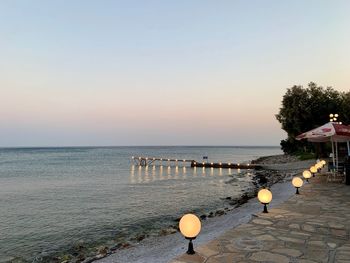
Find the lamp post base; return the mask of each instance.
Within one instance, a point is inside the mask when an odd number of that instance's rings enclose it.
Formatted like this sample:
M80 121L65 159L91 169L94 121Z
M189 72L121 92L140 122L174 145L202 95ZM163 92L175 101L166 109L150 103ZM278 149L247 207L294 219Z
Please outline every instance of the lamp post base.
M189 239L189 243L187 252L186 253L190 255L196 254L195 253L195 251L194 250L192 240L195 238L186 238Z
M267 206L266 202L265 204L264 202L264 208L263 213L268 213Z
M297 186L296 188L296 194L301 194L299 192L299 188Z

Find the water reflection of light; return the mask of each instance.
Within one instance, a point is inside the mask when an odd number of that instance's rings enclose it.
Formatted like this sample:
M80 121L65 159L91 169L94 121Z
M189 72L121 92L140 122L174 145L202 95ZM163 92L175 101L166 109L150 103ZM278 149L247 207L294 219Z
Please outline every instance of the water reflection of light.
M141 183L142 181L142 168L143 167L139 166L138 171L138 182Z
M131 166L130 177L130 181L133 185L135 182L135 166L133 165Z
M159 176L160 180L161 180L165 179L163 177L163 166L161 165L159 169Z
M204 168L203 166L202 171L202 176L206 176L205 166Z
M155 165L153 165L152 170L152 181L155 181L156 179L156 169Z
M224 175L222 173L222 168L220 166L219 171L219 176L220 176Z
M167 169L168 177L168 179L171 179L171 169L170 164Z
M175 178L178 178L179 172L178 166L176 166L175 169Z
M214 176L214 168L212 166L210 169L210 176Z
M240 172L241 174L241 169L239 167L237 170L238 175Z
M197 176L197 167L194 167L193 170L193 175L196 176Z
M230 167L228 170L229 175L230 174L231 174L232 171Z
M146 165L145 170L145 180L147 183L150 179L149 178L149 174L148 169L149 169L148 165Z
M186 173L186 167L185 166L182 168L183 172L183 178L186 178L187 174Z

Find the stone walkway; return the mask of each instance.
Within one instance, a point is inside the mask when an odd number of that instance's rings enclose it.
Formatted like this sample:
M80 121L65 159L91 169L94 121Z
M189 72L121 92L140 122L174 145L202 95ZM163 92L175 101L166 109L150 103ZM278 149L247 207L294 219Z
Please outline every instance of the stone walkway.
M285 263L292 262L308 263L321 262L337 262L341 263L350 262L350 241L349 237L350 223L350 186L338 183L326 183L325 175L310 179L310 184L305 184L300 190L301 195L296 195L278 207L270 210L268 214L258 214L248 223L239 226L227 232L223 235L205 245L198 247L194 244L197 254L191 255L185 254L175 259L171 263L196 263L269 262Z

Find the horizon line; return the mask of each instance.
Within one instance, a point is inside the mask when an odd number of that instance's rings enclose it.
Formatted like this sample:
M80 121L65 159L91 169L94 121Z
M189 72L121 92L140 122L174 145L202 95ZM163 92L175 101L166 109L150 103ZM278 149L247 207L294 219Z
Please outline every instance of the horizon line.
M280 147L280 145L67 145L69 146L66 145L62 146L0 146L0 149L6 149L23 148L21 149L30 148L104 148L123 147L235 147L239 148L240 147L245 148L252 147Z

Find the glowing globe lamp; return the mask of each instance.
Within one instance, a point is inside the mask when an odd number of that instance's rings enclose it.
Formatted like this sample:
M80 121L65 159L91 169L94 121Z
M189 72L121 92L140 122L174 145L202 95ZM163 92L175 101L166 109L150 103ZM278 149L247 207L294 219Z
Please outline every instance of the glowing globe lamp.
M312 172L313 177L315 177L315 173L317 173L317 168L315 166L311 166L310 169L311 174Z
M326 165L326 161L325 160L321 160L321 162L323 165L324 167Z
M299 194L299 188L303 185L303 181L302 179L298 177L294 177L292 180L292 184L296 189L296 194Z
M302 175L303 175L303 177L307 180L305 181L309 182L309 180L312 176L311 172L309 170L305 170Z
M320 162L319 162L315 165L317 169L322 169L323 168L323 164Z
M268 213L267 207L267 203L268 204L271 202L272 198L272 193L267 189L261 189L258 193L258 199L264 206L263 214L264 213Z
M201 223L199 219L196 215L192 214L186 214L180 219L179 226L180 231L185 238L190 240L189 243L187 254L195 254L195 252L193 248L193 245L192 240L196 238L199 233L201 229Z

